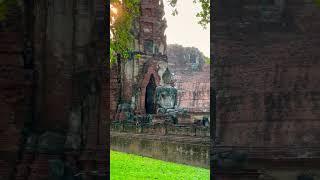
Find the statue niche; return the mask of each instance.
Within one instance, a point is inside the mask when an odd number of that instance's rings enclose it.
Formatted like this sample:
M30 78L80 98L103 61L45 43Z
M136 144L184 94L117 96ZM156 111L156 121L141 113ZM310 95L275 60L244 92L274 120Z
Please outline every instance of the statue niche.
M155 108L155 94L156 86L155 79L153 75L154 74L152 74L149 81L148 85L146 87L145 101L145 105L146 113L149 114L154 114L156 113Z

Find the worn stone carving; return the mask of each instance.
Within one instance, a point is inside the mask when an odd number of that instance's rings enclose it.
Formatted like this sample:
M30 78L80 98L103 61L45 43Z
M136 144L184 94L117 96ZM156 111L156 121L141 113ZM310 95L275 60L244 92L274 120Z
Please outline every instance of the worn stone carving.
M151 40L145 40L144 43L144 49L145 53L148 53L146 54L150 53L150 54L154 53L154 42Z
M59 153L63 151L64 149L65 136L59 133L47 131L39 137L38 147L38 151L41 152L48 153L50 152L55 153Z
M65 148L70 149L77 150L80 148L81 142L81 138L80 134L81 128L81 111L80 107L76 107L78 108L75 108L71 111L69 119L69 131L68 131L66 140L65 144Z
M134 117L131 105L127 103L122 103L124 104L119 104L118 106L118 110L116 116L116 120L119 121L133 122L134 121Z
M157 99L157 103L159 107L159 111L162 111L162 109L166 109L165 110L169 109L173 109L175 107L176 103L177 90L174 88L170 86L164 86L160 87L157 87L156 89Z
M162 76L163 82L166 84L170 84L172 80L172 75L168 68L166 68L166 69Z

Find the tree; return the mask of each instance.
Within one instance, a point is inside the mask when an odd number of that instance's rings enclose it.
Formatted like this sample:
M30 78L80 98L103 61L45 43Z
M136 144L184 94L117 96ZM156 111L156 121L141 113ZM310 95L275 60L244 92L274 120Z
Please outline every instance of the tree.
M197 12L196 18L197 16L199 19L198 23L204 28L208 27L207 26L210 22L210 0L193 0L193 3L199 3L201 6L201 10L198 14ZM173 16L178 15L178 10L176 9L176 5L178 1L179 0L167 0L169 3L174 9L172 13Z
M133 46L134 38L132 31L135 19L139 16L140 0L110 0L110 33L111 37L110 42L110 60L112 65L116 60L117 54L121 56L123 60L129 58ZM202 11L195 15L200 18L199 23L201 25L205 28L210 21L210 0L193 0L194 3L201 3ZM177 16L178 12L176 8L177 0L167 0L173 8L175 8L172 14Z
M111 35L110 42L110 59L111 63L116 62L116 54L120 55L121 58L125 59L129 58L130 54L129 52L132 50L134 39L133 33L132 32L134 21L139 15L139 8L140 0L111 0L110 5L110 37Z
M205 63L207 64L211 64L210 58L209 57L205 57Z

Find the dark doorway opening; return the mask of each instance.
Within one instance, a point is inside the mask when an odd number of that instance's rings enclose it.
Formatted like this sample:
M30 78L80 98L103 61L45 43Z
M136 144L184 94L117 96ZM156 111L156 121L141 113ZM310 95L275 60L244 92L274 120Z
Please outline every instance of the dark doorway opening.
M155 94L156 86L155 79L153 75L151 75L149 82L146 88L145 101L145 105L146 113L149 114L155 114Z

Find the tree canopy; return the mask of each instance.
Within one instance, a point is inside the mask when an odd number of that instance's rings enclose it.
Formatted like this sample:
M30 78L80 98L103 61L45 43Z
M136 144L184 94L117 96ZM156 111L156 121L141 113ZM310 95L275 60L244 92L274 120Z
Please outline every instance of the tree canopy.
M122 58L128 58L132 49L133 45L134 37L132 32L134 21L139 15L140 11L139 8L140 0L111 0L110 5L110 59L111 63L115 62L116 58L115 54L120 54Z
M201 11L195 15L199 18L198 24L199 23L203 28L207 28L207 26L210 22L210 0L193 0L193 3L197 4L198 3L199 3L201 7ZM172 11L172 15L174 16L178 15L178 9L176 7L178 0L166 0L170 3L169 4L175 9ZM182 0L179 0L180 1Z

